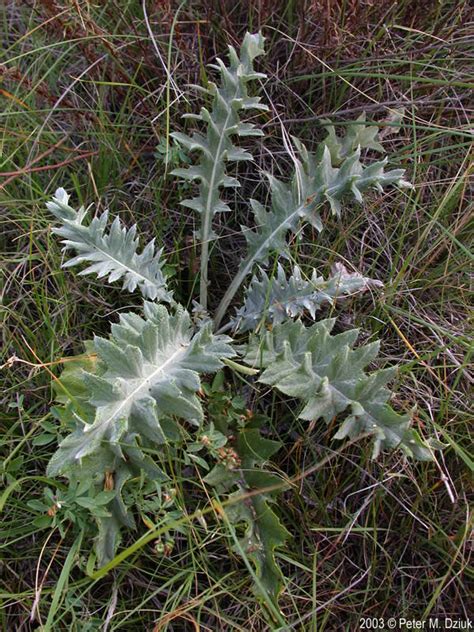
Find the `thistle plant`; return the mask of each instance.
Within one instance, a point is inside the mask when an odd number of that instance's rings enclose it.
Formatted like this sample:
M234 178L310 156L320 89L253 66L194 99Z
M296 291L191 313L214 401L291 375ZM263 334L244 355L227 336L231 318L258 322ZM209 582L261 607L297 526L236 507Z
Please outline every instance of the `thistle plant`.
M241 226L247 242L246 252L214 314L208 312L210 244L216 237L214 222L217 213L231 213L224 189L242 184L230 169L233 162L253 160L248 137L264 136L255 122L255 115L268 109L253 93L266 75L254 70L255 59L264 54L264 38L259 34L246 34L239 53L229 46L229 65L220 60L213 66L218 80L202 90L210 105L191 117L195 129L189 134L174 132L172 138L189 155L191 166L173 170L173 176L195 183L196 195L180 203L197 214L200 269L199 297L195 297L200 318L194 317L173 299L173 283L165 274L164 244L157 248L153 240L140 250L136 226L127 229L117 217L109 226L109 212L91 217L87 209L75 210L66 191L59 188L47 206L58 222L52 230L61 238L66 252L76 252L63 266L82 266L81 274L121 283L124 290L141 296L135 311L123 313L110 327L110 335L86 342L86 353L70 360L55 386L58 402L53 410L64 436L49 465L47 475L64 477L83 508L89 506L96 525L95 552L99 568L115 556L124 530L136 528L135 517L146 505L155 517L150 526L176 524L182 514L172 501L169 459L178 459L198 470L219 508L216 514L234 529L228 545L253 563L259 593L276 601L284 580L273 553L284 544L289 534L273 506L277 493L287 488L287 479L270 464L281 443L270 436L269 419L261 411L250 411L227 395L224 386L231 371L241 371L256 385L270 385L282 396L298 401L298 417L309 422L338 422L337 439L369 434L373 437L373 458L382 450L397 449L409 457L431 459L431 446L414 430L410 413L392 410L388 385L396 369L373 370L380 343L360 344L357 329L334 333L335 318L319 318L327 305L339 308L348 298L383 284L336 264L326 278L317 270L306 272L291 263L290 239L310 225L318 233L324 229L322 210L326 208L341 220L346 202L363 203L367 190L384 191L387 186L409 187L402 169L386 170L387 158L365 162L363 151L383 152L376 129L360 117L343 138L328 124L326 138L312 151L293 137L293 173L287 181L266 173L271 202L266 206L258 199L251 199L252 226ZM250 110L254 123L241 120ZM244 138L245 148L234 143ZM99 497L100 511L93 503Z

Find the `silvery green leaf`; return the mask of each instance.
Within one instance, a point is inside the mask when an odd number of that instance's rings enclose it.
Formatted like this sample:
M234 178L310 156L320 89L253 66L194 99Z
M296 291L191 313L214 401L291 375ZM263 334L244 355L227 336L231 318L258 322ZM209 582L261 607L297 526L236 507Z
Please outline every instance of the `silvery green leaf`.
M359 202L363 201L362 193L373 187L382 192L384 186L392 185L407 186L403 178L404 170L398 169L386 172L384 168L386 164L386 159L366 166L361 162L359 149L346 156L339 167L333 167L330 152L326 145L319 161L307 151L303 144L299 142L298 147L301 159L296 161L297 166L292 181L287 184L268 174L269 185L272 196L271 210L266 211L259 205L254 203L256 230L245 232L250 252L241 266L248 267L248 261L266 263L271 250L281 252L282 247L286 250L286 237L289 231L296 232L301 222L308 223L318 230L322 230L322 222L319 211L324 202L328 203L333 213L340 216L341 212L341 202L345 197Z
M375 125L364 126L366 119L366 114L362 113L358 118L347 126L345 134L342 138L337 135L334 127L329 120L322 118L321 123L325 125L327 135L324 141L330 152L332 161L335 165L340 164L344 158L354 151L359 147L362 149L370 149L379 152L384 152L383 146L379 143L379 135L380 129Z
M379 346L378 342L353 348L358 336L357 329L334 335L330 334L336 320L326 319L306 328L300 321L288 321L275 326L261 337L253 336L248 346L245 362L251 366L265 369L258 381L273 386L285 394L302 400L304 407L299 416L302 419L315 421L322 418L328 423L337 415L343 415L345 419L336 436L340 439L346 436L352 437L368 432L374 435L373 458L377 456L381 449L399 448L407 455L426 460L432 458L430 450L411 426L411 416L397 414L388 404L391 393L385 386L393 377L394 369L386 369L366 373L365 369L376 357Z
M246 290L244 304L237 312L233 321L235 330L241 332L257 329L261 324L266 322L278 324L289 318L295 318L307 314L314 320L317 311L325 304L332 304L337 300L341 300L365 291L371 287L382 286L381 282L367 278L356 272L349 272L341 263L336 263L331 270L331 274L326 280L313 269L311 277L303 277L301 271L298 266L294 266L292 275L288 278L282 266L278 264L276 277L270 278L261 268L259 276L254 276Z
M253 159L249 152L233 144L233 137L257 136L263 133L252 124L240 122L240 114L250 109L267 110L267 106L260 103L260 97L252 97L248 95L247 84L251 81L266 76L253 70L253 60L264 52L262 35L247 33L242 44L239 56L233 47L229 47L229 67L219 59L212 67L217 70L220 76L220 85L210 83L207 91L212 97L212 106L210 110L203 107L196 118L205 124L205 132L195 132L190 135L179 132L172 133L173 138L186 150L199 153L198 163L192 167L176 169L171 173L188 181L198 181L199 191L195 198L183 200L181 204L192 209L200 214L200 227L197 234L202 244L201 260L200 303L207 309L207 298L209 242L216 238L212 228L213 217L217 213L226 212L231 209L221 198L220 188L240 186L239 180L226 174L227 163Z
M111 282L123 279L123 289L133 292L138 288L147 299L171 302L172 297L166 286L166 280L162 270L164 262L161 258L162 250L157 250L153 240L147 244L140 254L138 251L139 243L136 224L129 229L125 228L117 217L108 228L108 211L94 217L88 225L83 224L88 212L82 207L77 211L69 205L69 195L60 187L46 207L61 223L61 227L53 228L53 232L61 237L66 249L76 250L76 256L65 263L64 268L86 263L90 265L80 272L81 275L96 274L99 278L106 277Z
M319 210L328 203L332 213L341 217L343 200L352 200L362 204L364 198L363 194L371 188L382 192L386 186L395 185L402 187L412 187L403 179L404 169L385 170L387 158L364 166L360 159L360 146L342 158L340 165L334 167L329 147L323 142L313 155L300 140L293 138L293 142L298 152L298 157L294 157L295 169L292 178L289 182L284 182L272 175L267 175L271 197L271 207L267 210L259 201L251 200L251 205L254 215L255 228L241 227L247 241L248 251L217 310L215 320L217 327L221 322L229 305L245 278L252 272L255 264L267 265L271 254L275 252L281 257L288 257L288 234L295 233L309 223L319 232L324 228Z
M98 451L105 443L115 455L122 458L124 451L133 462L143 460L134 437L141 436L158 445L166 442L166 434L161 421L176 416L198 426L203 417L201 404L196 394L201 385L199 374L215 372L223 366L222 359L236 355L229 344L229 337L212 335L211 322L205 324L194 334L189 314L180 307L171 315L165 307L150 302L145 304L145 319L133 314L121 314L119 323L112 325L112 333L108 339L95 337L94 350L97 356L97 373L81 372L82 378L87 388L81 407L88 412L88 419L78 416L75 430L62 441L49 466L50 475L67 472ZM90 409L95 412L91 418Z

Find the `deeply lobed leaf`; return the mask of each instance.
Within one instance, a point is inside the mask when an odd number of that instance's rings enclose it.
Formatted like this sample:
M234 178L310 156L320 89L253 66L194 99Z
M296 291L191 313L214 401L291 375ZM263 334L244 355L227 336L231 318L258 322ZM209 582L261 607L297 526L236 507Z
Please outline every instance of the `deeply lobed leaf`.
M199 193L195 198L182 200L181 204L199 213L201 217L201 222L198 236L202 243L201 261L200 302L206 309L207 301L209 242L217 237L212 230L212 219L216 213L230 211L229 206L221 199L220 188L236 187L240 186L239 180L226 174L226 163L253 159L251 153L233 144L233 137L261 136L262 132L253 124L240 122L240 113L251 109L264 110L269 108L260 102L260 97L249 97L247 87L248 82L266 76L253 70L253 60L264 53L262 34L247 33L243 41L239 57L233 47L229 47L230 66L226 66L219 58L214 68L220 73L220 86L210 82L207 92L212 98L212 106L210 110L202 108L200 114L191 116L205 125L205 133L195 132L190 136L176 131L171 135L184 147L190 151L198 151L200 155L198 164L187 168L175 169L172 173L186 180L199 181Z
M60 379L62 405L55 412L69 432L49 464L48 475L66 475L72 487L79 481L91 482L91 496L81 496L82 507L91 508L104 487L114 498L101 505L96 546L100 564L114 557L121 528L135 526L127 503L136 480L158 485L168 478L159 466L161 449L183 438L176 417L198 427L204 417L200 401L201 374L214 372L235 355L226 336L214 335L207 310L208 252L214 214L230 210L220 194L222 188L239 186L239 181L227 173L228 163L253 159L250 152L234 144L235 138L263 135L254 125L240 121L245 110L267 110L258 97L249 97L247 83L264 75L254 72L253 61L264 52L261 34L246 34L239 56L230 46L228 67L218 59L219 86L211 82L206 90L213 104L190 117L201 122L202 129L190 135L174 132L173 137L186 150L200 154L196 164L172 173L199 186L198 195L181 203L201 214L201 299L194 309L200 331L194 332L188 313L180 306L173 312L152 303L145 303L145 318L132 313L122 314L108 339L96 337L85 356L68 364ZM321 305L366 289L371 281L338 265L326 281L315 272L306 280L296 266L288 279L279 263L276 278L271 279L264 270L252 278L245 301L234 322L238 331L258 330L266 320L274 327L260 337L252 336L245 355L246 364L264 369L260 381L304 402L300 417L309 420L346 416L336 437L355 436L368 431L374 435L374 457L381 449L400 447L407 455L425 459L432 457L428 447L411 427L410 416L397 414L388 404L390 393L386 387L394 370L366 372L378 349L377 342L356 348L357 330L332 335L333 320L324 320L310 327L288 320L308 314L313 318ZM245 229L249 252L217 311L214 327L218 326L238 288L257 263L265 267L273 252L287 257L287 237L308 223L321 231L320 207L327 202L338 217L344 198L363 202L363 194L372 187L380 191L387 185L411 186L403 180L403 170L385 171L386 159L364 166L360 149L382 151L376 127L364 125L365 115L341 139L332 127L313 155L295 138L294 175L288 183L268 174L271 199L270 210L252 200L256 229ZM276 487L283 488L282 479L267 470L269 460L280 444L262 437L258 424L239 414L237 427L218 429L226 455L204 480L233 501L225 509L229 521L243 534L235 548L254 564L259 585L275 601L281 589L282 574L275 560L275 551L289 537L272 508ZM136 226L126 230L118 218L108 227L108 211L85 223L86 209L74 210L64 189L58 189L48 208L62 223L55 231L78 255L64 265L89 264L81 273L122 281L128 291L140 290L146 299L173 302L162 270L163 261L152 240L140 254ZM185 446L188 461L207 469L208 463L192 451L202 450L200 442ZM227 424L228 407L212 422Z
M376 357L379 347L378 342L353 348L358 335L358 330L351 330L335 335L330 334L336 319L326 319L306 328L300 321L288 321L275 327L261 338L254 336L250 340L244 362L252 366L265 369L259 379L263 383L273 386L285 394L302 400L305 406L298 417L302 419L315 421L322 418L328 423L337 415L344 413L346 417L336 437L340 439L346 436L355 437L362 433L368 432L374 435L373 457L377 457L381 449L401 448L406 455L424 459L431 459L431 451L411 426L411 416L397 414L388 404L391 392L385 387L393 377L393 368L366 373L365 368Z
M307 312L314 321L317 311L325 304L333 304L337 300L341 300L365 291L371 287L382 286L381 282L367 278L356 272L349 272L342 264L336 263L333 267L327 281L314 270L310 278L304 278L298 266L294 266L292 275L288 278L282 266L278 264L277 273L274 278L269 278L265 271L260 268L260 278L254 275L246 291L244 305L237 310L237 314L233 321L235 331L243 332L256 329L264 322L278 324L289 318L299 317Z
M112 479L115 496L106 509L109 515L98 519L99 531L96 548L99 564L105 563L115 555L121 528L134 526L134 521L122 497L122 489L128 480L144 474L149 481L163 482L168 478L150 455L166 443L179 440L179 432L174 418L178 417L198 426L203 418L201 403L196 394L201 387L200 374L214 372L223 366L222 360L235 355L227 336L213 336L210 323L204 324L198 332L194 333L188 313L180 307L171 315L165 307L150 302L145 304L145 319L133 313L121 314L119 323L113 325L110 339L96 337L88 349L88 354L68 362L57 387L62 408L56 410L58 417L71 432L62 442L48 465L48 476L65 475L71 482L89 480L97 487Z
M218 58L218 65L212 66L220 73L221 85L210 82L206 92L213 98L211 111L203 107L200 114L191 117L205 124L205 133L195 132L190 136L180 132L170 134L185 148L191 152L200 152L199 164L186 168L176 169L171 173L186 180L199 180L199 195L191 199L183 200L181 204L201 213L203 224L216 213L231 210L219 197L219 188L240 186L238 181L226 175L226 163L253 159L249 152L233 144L232 136L261 136L262 132L252 124L240 122L240 112L251 109L268 110L267 106L259 102L261 97L248 97L247 82L266 75L253 71L253 60L264 53L263 43L264 39L260 34L247 34L243 42L239 57L233 47L229 47L230 64L228 67ZM201 240L212 238L210 223L206 232L200 235Z
M88 417L81 417L76 411L77 423L74 432L64 439L49 465L49 475L66 473L81 462L106 448L112 454L123 459L125 451L128 457L138 462L142 457L138 450L136 437L144 437L158 445L167 441L161 421L177 416L199 426L203 415L201 405L196 393L200 388L199 374L214 372L222 366L222 359L234 356L229 337L213 335L208 322L194 335L188 313L180 307L171 315L165 307L147 302L144 319L134 313L122 314L119 323L112 326L112 333L109 339L95 337L94 350L97 355L98 371L94 373L83 371L81 377L84 388L83 407Z
M311 154L301 142L294 138L301 158L296 161L296 169L292 180L288 185L271 175L267 175L272 196L271 209L267 212L259 202L252 201L256 226L254 231L245 230L248 246L248 255L241 266L248 267L248 261L267 263L269 254L274 250L284 255L287 249L286 238L288 231L295 232L302 221L309 223L318 230L322 230L322 222L319 211L322 204L328 202L333 213L340 216L341 212L341 200L345 197L359 202L363 201L363 193L372 188L382 192L385 185L412 186L403 179L404 170L398 169L385 172L386 159L364 166L360 159L360 147L345 157L340 166L333 166L329 148L325 144L320 159L315 154Z
M252 230L242 226L248 245L247 256L243 259L237 274L231 283L218 308L215 319L217 327L221 322L231 301L248 274L252 272L255 264L267 265L272 252L276 252L279 256L288 257L288 248L287 239L288 233L296 233L300 227L310 223L316 230L321 231L323 227L320 212L321 206L328 202L333 213L340 217L341 211L341 201L347 198L362 203L363 193L372 188L382 192L385 186L396 185L403 187L412 187L403 179L404 169L385 171L386 159L364 166L360 159L360 147L345 156L339 166L333 165L330 148L323 142L313 155L297 138L293 139L300 156L294 159L295 169L292 180L288 183L283 182L272 175L267 174L271 195L271 207L268 211L259 201L250 200L254 212L256 228Z
M100 278L105 277L111 282L123 279L123 289L132 292L138 287L146 299L172 302L171 293L167 290L165 277L162 270L164 263L161 257L162 251L155 248L154 239L148 243L141 253L138 253L139 242L136 225L127 230L117 217L108 230L109 211L94 217L88 225L83 224L88 212L82 207L77 211L68 204L69 196L64 189L59 188L51 201L47 203L47 208L61 223L61 227L53 228L53 232L63 238L62 242L66 249L74 249L78 254L65 263L63 267L69 267L84 263L91 264L81 271L80 275L95 274Z

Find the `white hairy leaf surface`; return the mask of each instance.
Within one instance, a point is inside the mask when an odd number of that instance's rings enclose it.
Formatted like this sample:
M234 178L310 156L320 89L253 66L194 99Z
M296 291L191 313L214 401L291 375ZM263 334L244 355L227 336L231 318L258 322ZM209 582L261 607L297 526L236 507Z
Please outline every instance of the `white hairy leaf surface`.
M365 368L377 355L380 343L376 342L354 348L358 335L358 329L334 335L330 334L336 319L326 319L306 328L300 321L288 321L276 326L261 337L255 336L250 340L244 361L251 366L265 369L259 378L260 382L273 386L286 395L302 400L304 407L299 416L302 419L315 421L322 418L328 423L337 415L343 415L345 419L336 436L341 439L347 436L352 437L368 432L374 435L373 458L377 456L381 449L402 449L407 455L422 459L431 459L430 450L411 426L411 416L397 414L388 404L392 392L385 387L394 375L394 369L390 368L366 373Z
M255 221L255 229L242 226L248 245L248 251L218 308L215 319L217 327L220 324L232 299L247 276L257 263L264 266L268 265L270 255L277 252L279 257L288 257L288 234L298 232L301 227L310 224L318 231L324 229L320 212L324 204L329 204L332 213L340 217L342 212L342 201L351 200L362 203L364 193L371 189L383 192L385 186L394 185L402 187L412 187L403 179L404 169L385 170L387 158L365 166L361 160L360 147L344 156L339 166L333 165L330 148L323 142L313 155L297 138L292 139L298 150L299 158L295 158L295 169L291 182L284 182L267 173L271 195L271 206L268 211L259 201L251 200Z
M289 318L295 318L308 314L314 321L317 311L325 304L333 304L337 301L362 293L372 287L379 287L384 285L379 281L370 279L356 272L349 272L341 263L336 263L332 268L330 276L326 279L318 275L314 268L310 277L304 277L299 267L295 265L292 273L288 278L282 266L278 264L276 277L270 278L262 268L259 272L259 276L254 275L246 290L244 305L239 308L233 321L235 331L242 332L254 330L266 322L278 324Z
M234 144L240 139L264 135L254 124L240 120L247 111L267 110L258 97L249 96L249 83L266 76L253 70L254 60L264 53L262 34L246 34L239 53L229 46L229 62L213 65L219 80L202 89L209 102L198 114L184 115L198 123L192 135L175 131L173 139L196 158L193 165L173 170L174 175L195 184L197 195L180 203L200 215L200 297L185 297L194 303L194 325L188 312L173 301L163 270L162 250L157 250L153 239L141 251L135 225L127 229L117 217L109 226L108 210L87 220L87 209L70 207L67 191L59 188L47 207L61 224L53 230L75 254L64 266L85 265L80 274L94 274L111 282L121 280L125 291L139 290L145 299L144 314L122 313L107 338L96 336L81 357L71 358L56 383L58 406L52 410L65 436L48 465L48 476L66 476L71 489L82 485L78 505L89 510L99 526L95 546L100 565L114 558L122 528L135 526L131 508L136 507L142 515L147 501L159 510L160 520L176 521L176 513L168 513L156 503L160 485L170 483L166 469L175 458L209 472L202 480L232 502L223 504L221 515L231 527L234 549L253 565L258 587L275 603L282 588L282 574L274 555L289 536L274 510L275 494L285 487L285 475L272 471L270 460L281 444L264 436L273 430L250 409L237 412L237 392L223 393L228 385L201 389L201 377L223 368L245 374L245 383L262 370L259 381L287 396L288 405L301 401L301 420L342 421L336 438L373 434L375 458L382 449L400 449L408 456L430 460L431 450L412 426L411 415L398 413L389 406L391 392L387 387L395 369L368 370L378 353L378 341L356 347L357 329L333 335L334 319L326 319L306 327L300 319L315 318L320 307L381 285L337 263L326 280L314 271L306 278L296 265L287 276L280 259L289 259L289 238L309 225L319 231L323 229L321 211L325 205L340 218L346 201L362 202L370 188L382 193L387 186L409 187L402 169L385 170L387 159L373 161L369 152L383 152L378 129L360 116L341 137L327 121L327 137L312 153L294 137L293 173L283 180L267 173L271 201L268 207L255 200L249 200L255 217L251 227L242 226L248 249L213 318L208 309L209 243L217 237L212 231L215 214L229 212L222 189L241 186L239 180L228 172L229 164L253 160L250 150ZM250 333L243 363L229 361L236 355L229 337L215 333L238 290L258 265L259 270L246 289L244 304L222 329ZM204 415L200 397L210 393L207 415L210 428L219 420L222 443L213 445L210 438L189 444L191 430L201 425ZM194 453L206 448L216 464L210 472L207 460ZM274 259L277 266L274 278L264 269ZM157 303L165 301L174 305L171 310Z
M112 333L109 339L95 337L94 344L99 369L98 373L82 372L82 380L87 393L86 402L90 412L87 419L79 419L76 430L64 439L49 465L50 475L66 472L101 449L105 443L118 457L123 455L121 443L124 438L135 432L159 445L167 440L161 422L162 418L179 417L197 426L201 423L203 415L200 401L196 394L200 387L200 374L214 372L223 366L222 359L235 356L227 336L214 336L209 322L194 334L189 314L179 307L173 315L163 306L148 302L145 306L145 319L133 313L120 315L120 323L112 325Z
M94 217L88 225L84 223L88 212L82 207L77 211L69 205L69 196L64 189L59 188L52 199L47 205L48 210L61 222L61 226L53 228L53 232L61 237L66 249L76 250L76 256L66 261L63 267L70 267L85 263L89 265L80 272L81 275L95 274L99 278L108 277L109 282L123 280L123 289L132 292L138 288L144 297L148 299L168 302L172 301L171 293L167 290L165 277L162 270L164 262L161 257L163 251L156 249L153 238L139 254L139 242L136 224L129 229L122 225L120 219L116 218L109 227L109 215L108 211Z
M249 152L233 144L233 137L260 136L264 134L253 124L240 122L241 113L250 110L268 110L267 106L259 102L261 97L249 97L247 86L248 82L260 78L265 78L264 74L255 72L253 68L253 60L264 53L262 34L246 33L239 56L231 45L229 49L229 67L219 59L214 67L220 75L220 85L211 82L206 92L212 97L212 105L211 109L202 108L200 114L191 117L203 124L204 132L195 132L190 136L180 132L175 132L171 135L185 148L191 152L199 152L199 162L191 167L175 169L172 173L182 179L199 182L199 192L196 197L181 201L182 205L192 209L200 214L200 227L198 236L202 244L201 263L201 280L200 301L205 309L207 305L207 298L209 242L216 237L212 230L212 221L215 214L230 211L229 207L221 198L220 188L240 187L239 180L226 174L226 167L228 163L254 159Z
M328 202L334 215L341 216L341 201L345 198L363 203L363 193L370 189L375 189L381 192L387 185L412 186L403 179L404 169L397 169L386 172L387 159L375 162L365 166L360 159L360 147L345 156L340 166L333 166L329 148L325 145L320 160L315 154L311 154L301 142L294 139L299 151L300 159L295 162L297 166L292 181L287 184L271 175L267 175L272 196L271 208L268 212L260 203L253 201L256 229L252 231L245 230L248 246L248 254L241 266L245 268L256 262L267 263L269 254L274 251L284 254L287 248L286 237L289 231L295 232L302 222L310 224L319 231L323 228L320 212L321 206Z

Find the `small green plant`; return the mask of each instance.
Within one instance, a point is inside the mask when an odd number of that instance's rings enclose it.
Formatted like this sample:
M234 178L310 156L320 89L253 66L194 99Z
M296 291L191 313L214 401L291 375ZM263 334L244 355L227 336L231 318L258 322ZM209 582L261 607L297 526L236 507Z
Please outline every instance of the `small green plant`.
M224 189L241 186L238 178L228 174L230 163L253 160L251 152L235 144L238 139L264 136L256 124L241 121L242 114L268 110L258 97L248 95L249 84L266 76L254 70L254 60L264 52L261 34L246 34L239 54L229 46L229 66L217 59L218 84L210 83L203 91L211 105L191 117L199 128L190 135L175 132L175 155L185 159L187 166L171 172L197 189L195 196L180 203L198 215L200 260L199 297L192 315L176 302L164 269L163 248L157 249L153 240L140 251L136 225L128 230L117 217L110 225L107 211L89 221L86 208L74 209L65 190L59 188L47 206L60 224L53 230L76 255L63 265L87 264L80 273L123 283L123 291L140 292L143 300L134 312L121 313L108 338L97 336L86 344L86 354L69 360L56 385L58 404L53 411L65 435L50 462L47 475L66 478L68 487L57 497L49 489L46 505L35 503L36 510L49 512L49 521L84 523L83 512L87 510L96 523L95 553L99 567L114 558L124 529L135 528L137 516L149 527L168 524L182 529L180 506L174 504L169 465L174 460L199 473L209 492L198 509L204 510L209 498L215 497L214 511L230 529L230 546L252 563L258 592L275 602L282 587L282 575L274 556L276 548L283 546L290 533L281 523L274 506L276 494L287 487L287 479L271 467L270 459L282 445L269 437L270 423L265 415L247 409L242 393L230 391L228 372L237 371L256 388L264 383L291 400L303 421L340 421L337 439L372 434L374 459L381 450L400 448L408 457L431 459L431 448L412 427L410 414L399 414L390 407L388 385L396 369L367 370L378 354L379 343L357 344L358 330L333 333L335 318L315 320L321 309L380 284L336 263L327 279L314 271L305 275L297 265L288 269L290 239L308 226L323 231L322 209L326 206L340 219L347 199L362 203L366 191L393 185L408 187L401 169L385 170L387 159L365 163L360 156L364 150L382 152L377 127L364 125L364 116L340 138L329 125L327 138L311 153L299 139L292 138L293 175L287 182L267 173L270 205L250 199L254 225L241 227L247 241L247 252L214 313L209 313L209 261L216 214L230 212ZM172 539L157 544L169 554ZM216 374L212 382L202 377Z

